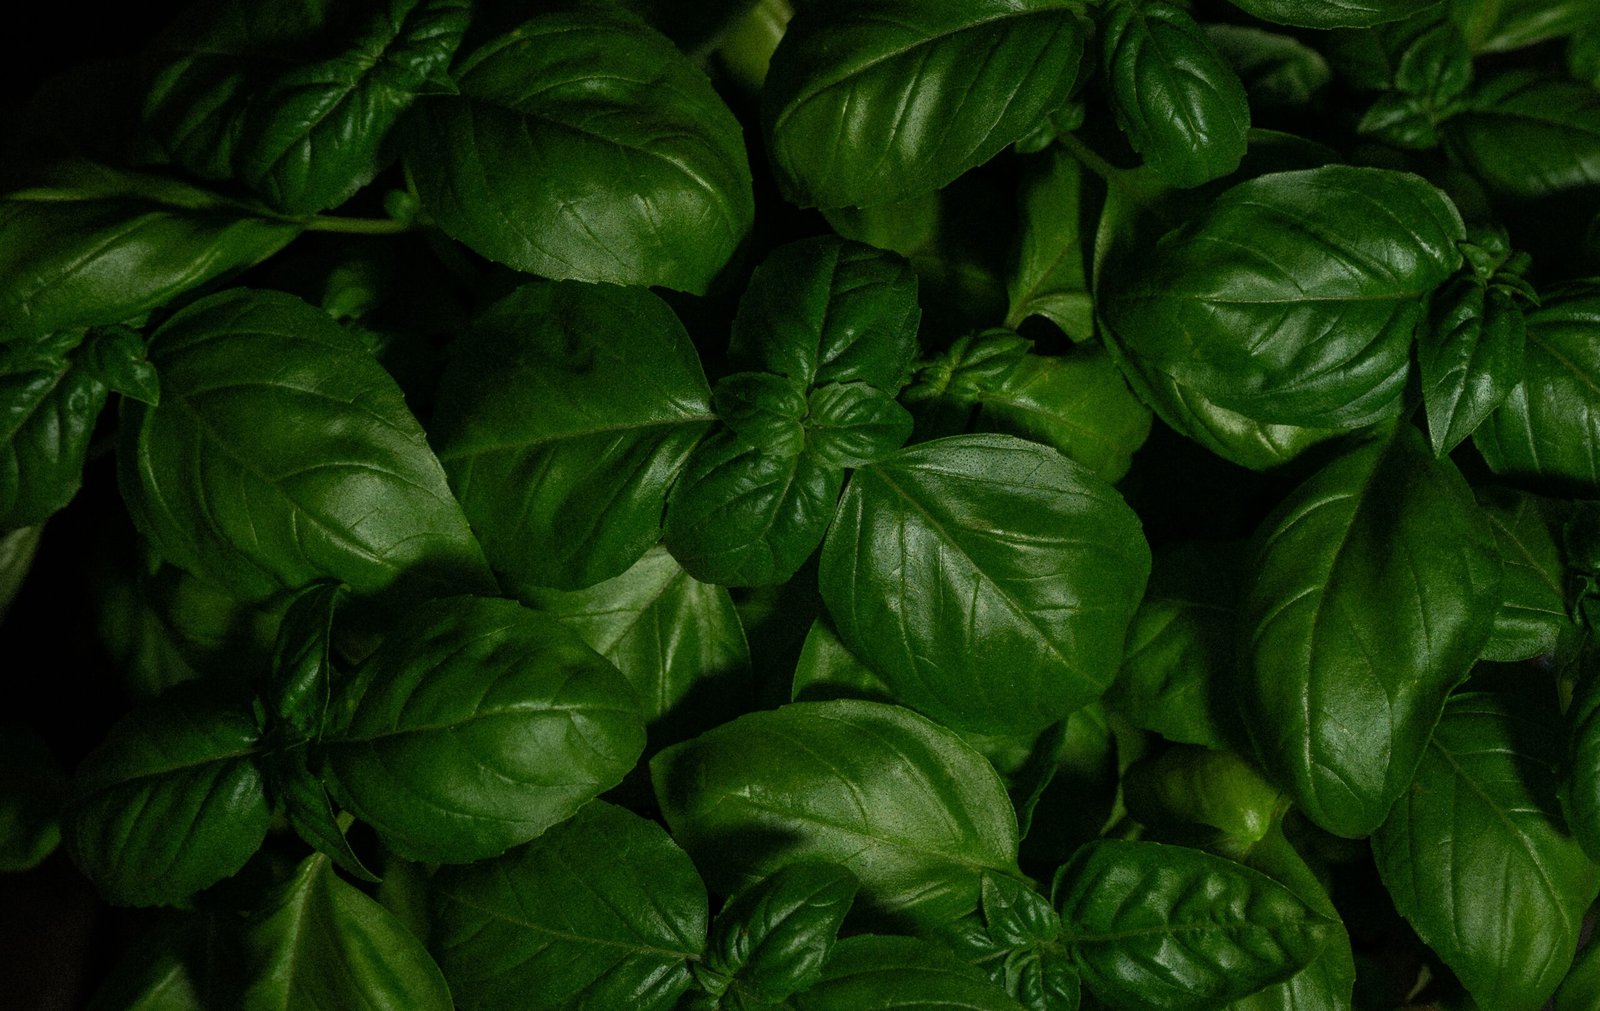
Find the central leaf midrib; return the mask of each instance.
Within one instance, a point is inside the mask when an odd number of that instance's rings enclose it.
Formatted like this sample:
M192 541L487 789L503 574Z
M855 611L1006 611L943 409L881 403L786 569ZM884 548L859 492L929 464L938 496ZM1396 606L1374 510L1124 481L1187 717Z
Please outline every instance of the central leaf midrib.
M649 945L590 936L559 930L509 914L502 910L472 902L458 894L442 890L441 895L449 901L493 919L512 924L545 936L569 942L617 949L636 954L647 954L675 960L698 960L700 956L698 952L667 949Z

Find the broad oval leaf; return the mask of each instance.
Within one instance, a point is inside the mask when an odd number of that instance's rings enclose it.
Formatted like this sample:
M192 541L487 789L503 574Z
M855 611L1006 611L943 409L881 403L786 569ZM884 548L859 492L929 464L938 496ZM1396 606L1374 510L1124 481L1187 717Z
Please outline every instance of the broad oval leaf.
M1261 176L1228 189L1195 219L1163 237L1152 254L1102 287L1106 319L1122 343L1144 362L1222 407L1263 423L1314 428L1357 428L1397 414L1410 370L1412 336L1432 291L1452 274L1463 259L1456 243L1466 237L1461 217L1443 193L1416 176L1382 169L1329 166Z
M1235 6L1261 19L1279 24L1310 28L1369 27L1400 20L1439 4L1440 0L1230 0Z
M1525 345L1525 322L1523 313L1508 294L1496 288L1486 288L1472 280L1464 280L1442 294L1431 309L1429 318L1418 334L1417 355L1431 443L1436 455L1443 455L1465 440L1504 400L1522 377Z
M579 589L621 574L660 539L667 492L713 420L709 390L695 348L668 305L646 290L556 282L526 285L482 313L456 347L441 384L432 433L452 485L503 587L524 598L540 587Z
M424 208L444 231L490 259L542 276L704 292L744 238L753 218L752 180L739 124L702 73L665 38L623 11L591 5L580 11L544 13L486 42L456 62L453 71L460 95L425 98L417 104L404 155Z
M1098 698L1118 670L1126 633L1149 573L1150 555L1138 518L1110 486L1049 448L1007 436L982 435L950 438L917 445L855 472L824 545L819 576L821 592L842 640L906 703L960 729L996 733L1034 732Z
M1494 190L1514 198L1529 199L1600 187L1600 88L1579 82L1518 71L1492 79L1472 94L1467 109L1449 118L1443 126L1448 152Z
M1495 474L1517 480L1540 481L1585 498L1600 495L1600 343L1594 340L1595 327L1600 326L1600 283L1577 283L1546 295L1542 307L1527 313L1525 362L1522 380L1488 421L1474 433L1474 442Z
M1092 212L1094 201L1085 194L1085 168L1074 156L1059 147L1054 147L1024 164L1018 192L1020 238L1018 251L1007 277L1008 310L1005 325L1013 330L1034 315L1046 317L1074 341L1090 340L1094 334L1093 299L1089 289L1088 262L1094 227Z
M150 359L161 373L162 395L159 407L124 402L119 464L123 497L136 524L162 557L250 602L326 577L349 584L357 593L377 593L405 580L481 587L486 580L482 555L417 422L395 384L359 339L301 300L282 293L235 289L201 300L173 316L150 340Z
M62 826L67 849L75 863L109 901L119 905L176 904L239 870L261 845L268 830L270 812L257 759L260 733L246 697L214 683L181 685L124 717L78 768Z
M469 20L467 0L371 0L354 4L313 0L288 5L271 0L228 0L195 5L154 43L151 58L159 64L143 112L154 136L180 164L205 178L243 181L275 207L289 214L309 214L345 202L387 164L389 133L418 94L436 89Z
M1448 459L1434 460L1416 429L1406 425L1337 459L1297 488L1259 528L1254 539L1241 616L1245 722L1264 765L1314 822L1337 834L1357 839L1375 830L1408 785L1451 688L1464 679L1488 637L1500 599L1501 565L1493 534L1461 475Z
M1246 93L1240 79L1185 8L1166 2L1113 4L1101 26L1102 70L1107 82L1112 110L1132 145L1152 170L1175 186L1192 187L1233 173L1245 155L1250 116Z
M1075 7L1058 0L871 0L803 10L792 22L774 54L763 94L763 122L778 181L786 196L804 206L841 207L888 203L937 190L1028 134L1068 99L1083 49L1087 26Z
M251 981L241 996L241 1006L256 1011L314 1008L404 1008L419 1011L451 1011L453 1005L448 985L424 946L388 909L336 876L326 856L314 855L303 860L290 878L266 894L244 927L241 948Z
M107 386L84 361L90 349L83 347L84 333L70 331L35 341L0 343L0 532L36 525L66 505L79 489L93 429L108 396Z
M1503 568L1501 603L1495 616L1492 635L1481 652L1481 659L1503 662L1527 660L1555 651L1562 630L1570 626L1564 586L1566 574L1545 502L1535 497L1502 488L1477 489L1476 495L1494 533Z
M434 862L482 860L535 837L622 780L644 750L645 732L634 691L614 667L556 619L507 600L458 596L434 601L410 610L334 699L334 711L346 714L325 733L322 745L328 789L348 811L373 825L392 850L410 859Z
M842 864L862 882L858 904L871 914L901 923L938 925L977 907L982 871L1016 874L1017 822L1003 785L986 760L950 731L902 708L872 702L840 700L791 704L774 711L755 712L660 754L650 763L656 794L673 834L696 859L714 890L730 894L786 865L813 858Z
M434 929L430 944L463 1011L499 1011L504 1008L563 1009L577 1005L659 1011L672 1008L691 982L688 962L700 956L707 932L707 893L689 859L657 825L609 804L594 802L535 841L488 862L442 869L433 880Z
M853 901L859 883L852 873L837 865L817 860L787 865L730 900L713 924L703 965L695 970L703 988L717 995L729 993L738 1000L759 1004L780 1002L796 991L804 990L819 980L839 929Z
M1320 953L1336 923L1311 909L1289 889L1257 871L1198 850L1149 842L1102 840L1085 845L1057 874L1052 898L1062 916L1064 941L1070 946L1089 990L1115 1008L1206 1011L1294 975Z
M945 947L912 937L865 934L847 938L835 946L817 985L789 999L796 1011L860 1011L864 1008L914 1007L923 1011L1021 1011L1022 1005L989 980L982 971L958 960Z
M742 297L732 327L729 355L739 367L785 376L800 390L830 383L866 383L892 395L898 393L918 349L918 279L910 264L898 254L828 235L779 246L754 272Z
M1452 698L1417 770L1415 782L1373 838L1373 851L1381 878L1402 915L1464 983L1480 1006L1513 1011L1538 1011L1560 983L1576 951L1585 910L1600 891L1600 871L1563 827L1556 803L1554 769L1560 754L1549 728L1554 715L1530 706L1513 706L1488 694L1469 694Z

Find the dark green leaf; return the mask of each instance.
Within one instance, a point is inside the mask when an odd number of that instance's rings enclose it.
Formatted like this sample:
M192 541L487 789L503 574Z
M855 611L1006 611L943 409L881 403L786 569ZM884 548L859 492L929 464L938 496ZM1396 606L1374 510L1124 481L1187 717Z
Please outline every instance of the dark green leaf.
M1567 826L1591 859L1600 859L1600 647L1591 640L1582 646L1576 662L1576 680L1570 707L1566 714L1567 735L1560 799Z
M66 505L79 490L93 429L108 396L107 385L82 365L88 354L82 331L70 331L38 340L0 344L0 532L36 525Z
M1439 296L1430 309L1430 315L1418 334L1417 355L1431 443L1436 456L1443 456L1462 442L1502 403L1522 377L1525 341L1525 323L1522 310L1505 291L1464 280Z
M665 526L665 545L689 573L700 581L732 586L772 585L788 581L817 547L833 515L844 472L808 453L785 459L742 444L733 434L721 431L697 446L668 501Z
M823 701L839 698L852 698L891 703L893 698L889 690L875 674L839 640L838 635L826 618L820 616L812 625L804 641L791 686L791 701Z
M1537 498L1505 489L1478 489L1477 498L1494 532L1503 567L1502 600L1495 617L1492 635L1482 651L1482 659L1505 662L1528 660L1555 650L1561 630L1569 624L1563 583L1565 571L1546 510Z
M852 468L868 465L898 450L912 434L913 418L890 394L865 383L832 383L815 389L810 396L806 427L807 449L826 465L838 468Z
M982 871L1016 874L1017 825L1003 785L987 762L953 733L901 708L871 702L843 700L787 705L775 711L753 713L658 755L651 764L656 793L669 825L717 890L727 894L796 861L819 859L842 864L862 882L860 901L871 914L906 923L938 925L977 908Z
M1514 388L1504 403L1473 436L1493 472L1514 480L1542 480L1585 496L1600 495L1600 343L1593 340L1594 328L1600 324L1600 284L1579 283L1545 295L1542 307L1527 313L1525 362L1522 382Z
M1245 154L1250 115L1245 89L1237 76L1185 8L1163 1L1113 4L1101 24L1102 68L1116 120L1147 165L1165 180L1179 187L1191 187L1233 173Z
M1239 76L1246 90L1250 107L1257 110L1302 109L1316 102L1332 80L1332 71L1321 53L1291 36L1245 26L1225 24L1209 24L1204 26L1208 39Z
M743 239L753 220L752 183L740 127L704 76L667 39L622 11L587 4L578 11L544 13L490 40L457 61L452 71L461 94L420 100L406 146L406 163L425 209L445 232L492 260L545 277L705 291Z
M346 588L334 582L318 582L298 593L286 611L280 624L272 661L267 700L273 719L282 723L295 740L312 740L320 737L328 713L331 685L334 674L332 662L332 627L334 616L347 594Z
M1600 945L1591 942L1581 952L1554 997L1552 1011L1597 1011L1600 1007Z
M660 539L667 491L713 420L708 387L692 342L666 304L645 290L567 283L525 285L481 315L457 347L441 385L432 433L451 482L504 587L523 597L541 585L574 590L619 575Z
M139 332L127 326L110 326L94 331L85 345L81 359L81 367L113 392L150 405L159 404L159 379L153 365L147 360L145 341Z
M172 914L155 921L151 927L141 930L126 953L112 969L88 1006L91 1011L208 1011L237 1004L240 962L237 941L237 917L229 913L199 912Z
M1320 0L1230 0L1235 6L1261 19L1285 25L1310 28L1369 27L1403 19L1439 4L1441 0Z
M1571 76L1596 88L1600 88L1600 27L1591 27L1574 34L1568 45L1567 66ZM1590 959L1591 963L1600 966L1600 960Z
M1089 340L1094 334L1093 299L1090 293L1086 258L1090 245L1093 226L1084 192L1084 169L1079 160L1058 146L1027 162L1018 192L1021 243L1007 280L1009 304L1005 325L1014 329L1030 316L1045 316L1074 341Z
M1059 0L871 0L857 3L805 9L795 18L774 54L763 94L763 123L779 183L788 198L805 206L844 207L891 202L939 189L1023 137L1069 99L1087 32L1077 9Z
M362 881L377 882L378 878L364 863L348 841L324 782L309 770L304 750L275 757L268 771L271 792L282 803L285 817L297 834L311 847L332 859L336 865Z
M151 360L161 372L163 387L160 407L124 402L120 465L123 496L136 523L164 558L225 587L242 600L258 600L324 577L347 583L358 593L375 593L406 579L479 586L486 580L482 556L420 428L392 380L361 343L319 311L287 294L234 289L195 303L170 319L151 339Z
M1378 97L1357 124L1357 131L1379 141L1404 149L1420 151L1432 150L1440 145L1440 139L1437 118L1423 100L1415 96L1399 92L1389 92Z
M45 741L34 731L18 724L0 723L0 874L26 871L38 865L56 849L61 839L59 815L68 790L69 778Z
M1450 689L1463 680L1487 640L1500 599L1501 565L1493 534L1460 474L1448 459L1433 459L1417 430L1402 425L1394 435L1376 439L1332 462L1295 490L1257 530L1241 617L1245 722L1264 765L1317 825L1353 839L1373 832L1408 785Z
M987 979L981 971L952 957L948 949L913 937L867 935L848 938L836 945L824 969L821 981L809 990L790 999L796 1011L860 1011L865 1008L915 1007L921 1011L1018 1011L1023 1006Z
M705 889L688 858L657 825L621 809L596 801L530 844L489 862L441 870L434 880L435 928L431 943L460 1008L471 1011L562 1009L576 1006L666 1011L692 983L687 963L701 956L708 919Z
M650 550L628 572L583 591L534 591L527 603L553 615L578 632L589 646L612 662L633 685L655 745L681 740L728 720L752 707L750 652L738 614L726 589L699 582L687 574L663 547Z
M41 540L43 526L21 528L0 534L0 622L4 618L29 574Z
M617 670L556 619L502 599L459 597L433 601L409 612L334 699L334 711L348 714L323 734L324 766L329 790L349 812L374 826L392 850L410 859L452 863L482 859L535 837L620 781L644 750L645 732L635 694Z
M344 202L385 167L389 132L419 93L435 90L468 23L467 0L384 0L355 4L313 0L287 5L269 0L230 0L196 5L156 41L152 58L159 64L144 110L152 132L178 162L204 178L243 181L279 210L306 215Z
M1573 32L1593 24L1594 11L1592 0L1496 0L1486 3L1481 0L1448 0L1446 9L1449 17L1459 25L1468 38L1475 52L1500 52L1520 48Z
M260 733L247 702L234 688L209 683L181 685L124 717L77 771L62 826L67 848L75 863L108 900L120 905L176 904L239 870L265 839L270 815L262 775L255 761Z
M1583 83L1526 72L1511 72L1490 80L1472 94L1466 110L1450 118L1444 127L1451 154L1493 190L1514 198L1535 198L1600 186L1600 89Z
M1086 845L1057 873L1053 899L1062 916L1065 937L1092 993L1116 1008L1206 1011L1294 975L1319 954L1334 929L1334 922L1311 909L1289 889L1258 872L1198 850L1152 843L1103 840Z
M955 923L939 937L964 959L984 969L991 980L1031 1011L1076 1011L1081 997L1077 971L1067 951L1056 942L1061 930L1061 920L1049 902L1025 883L1006 876L984 874L981 895L981 910Z
M741 445L757 449L772 457L789 459L799 455L806 447L805 422L808 406L804 388L784 377L766 372L748 372L729 375L719 380L713 392L713 405L718 418L737 435Z
M1480 1006L1508 1011L1537 1011L1555 991L1576 951L1583 914L1600 890L1600 872L1562 826L1554 795L1558 748L1549 728L1554 715L1530 706L1512 706L1489 695L1473 694L1452 698L1417 771L1416 780L1372 839L1379 872L1398 909L1466 986Z
M454 1007L447 984L425 948L387 909L338 877L325 856L314 855L303 860L290 878L265 895L243 929L243 956L250 968L251 984L245 989L240 1006L256 1011L320 1008L403 1008L416 1011L450 1011Z
M72 178L56 188L25 191L0 199L0 341L36 339L57 331L130 320L216 278L250 266L278 251L301 231L300 224L255 217L199 190L161 181L160 198L143 190L143 180L89 165L86 178Z
M1217 829L1243 849L1266 836L1280 805L1280 791L1265 781L1253 766L1232 752L1180 745L1134 763L1125 770L1123 780L1124 802L1132 816L1149 825L1199 825Z
M729 356L742 367L776 373L803 388L830 383L865 382L892 395L899 392L917 349L917 330L920 314L917 276L903 258L880 249L828 236L788 244L774 251L754 273L742 298L733 325Z
M1267 424L1353 429L1396 414L1409 373L1412 335L1425 310L1429 293L1452 274L1463 258L1455 243L1466 236L1460 216L1444 194L1416 176L1380 169L1328 166L1317 169L1269 174L1234 186L1213 202L1198 218L1163 238L1151 256L1138 260L1135 276L1110 279L1103 310L1121 342L1145 364L1226 409Z
M898 698L955 727L984 732L1026 733L1040 729L1099 697L1120 664L1123 640L1149 571L1149 551L1137 518L1111 487L1049 448L1006 436L966 436L917 445L855 472L823 549L819 577L824 600L844 643L882 677Z
M854 899L858 884L853 874L837 865L823 862L798 862L784 867L733 898L716 917L707 945L704 963L694 968L702 986L715 996L756 1004L778 1003L815 983L820 977L838 931Z

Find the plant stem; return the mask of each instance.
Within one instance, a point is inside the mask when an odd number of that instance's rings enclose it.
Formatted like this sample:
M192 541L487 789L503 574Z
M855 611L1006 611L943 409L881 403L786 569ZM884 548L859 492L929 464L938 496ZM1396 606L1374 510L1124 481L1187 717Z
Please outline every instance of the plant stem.
M1072 133L1062 133L1057 136L1057 142L1077 160L1109 184L1118 184L1120 179L1125 173L1111 164Z
M346 234L385 235L401 234L415 230L415 225L387 218L324 217L319 216L301 220L306 230Z

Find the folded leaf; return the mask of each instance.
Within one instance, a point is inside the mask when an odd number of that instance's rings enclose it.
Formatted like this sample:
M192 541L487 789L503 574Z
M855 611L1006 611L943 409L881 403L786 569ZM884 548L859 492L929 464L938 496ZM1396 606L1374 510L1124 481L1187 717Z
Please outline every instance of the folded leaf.
M746 1001L756 1005L781 1002L795 992L805 990L819 979L858 886L854 875L837 865L821 862L791 863L730 900L713 924L703 965L695 968L703 989L728 1001Z
M1525 341L1525 323L1522 309L1504 292L1465 280L1442 294L1419 332L1417 352L1430 438L1436 455L1444 455L1467 438L1506 398L1522 376Z
M1475 492L1493 531L1503 566L1502 598L1489 642L1482 649L1482 659L1505 662L1526 660L1555 651L1562 630L1570 626L1564 586L1565 570L1544 502L1538 498L1502 488L1482 488Z

